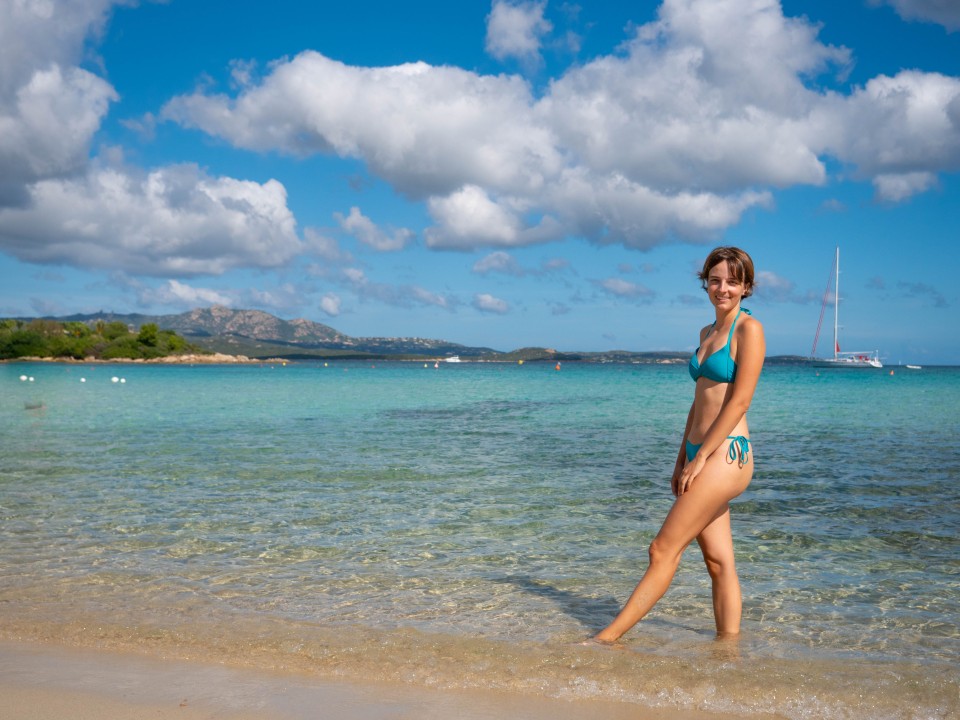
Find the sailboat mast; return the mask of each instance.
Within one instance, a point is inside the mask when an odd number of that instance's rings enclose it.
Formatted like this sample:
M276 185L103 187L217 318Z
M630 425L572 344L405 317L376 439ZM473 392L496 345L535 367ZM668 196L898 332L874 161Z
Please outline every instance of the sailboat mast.
M838 317L839 295L839 245L836 249L835 265L836 269L835 282L835 299L834 308L835 312L834 333L834 341L833 345L834 353L834 358L836 359L838 355Z

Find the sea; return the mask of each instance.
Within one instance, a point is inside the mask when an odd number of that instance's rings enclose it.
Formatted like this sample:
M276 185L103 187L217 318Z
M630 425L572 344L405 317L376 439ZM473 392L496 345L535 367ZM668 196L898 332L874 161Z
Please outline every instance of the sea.
M579 644L611 620L645 570L648 546L671 505L670 478L694 388L680 364L321 362L276 362L223 365L11 363L0 365L0 638L129 651L329 677L400 682L422 687L487 689L572 699L600 698L647 707L794 719L941 719L960 715L960 368L829 370L772 364L764 369L749 415L755 472L751 485L731 506L744 609L741 638L716 640L708 576L696 544L689 547L669 592L617 649Z

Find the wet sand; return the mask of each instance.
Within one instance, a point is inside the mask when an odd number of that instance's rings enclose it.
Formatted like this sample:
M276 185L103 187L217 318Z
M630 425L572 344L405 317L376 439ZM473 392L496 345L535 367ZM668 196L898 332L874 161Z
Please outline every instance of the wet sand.
M570 701L488 691L454 691L404 685L361 683L277 672L257 671L132 654L3 641L0 646L0 717L22 720L52 720L69 717L73 720L203 720L306 720L310 718L334 718L338 720L446 720L450 718L477 720L520 718L527 720L628 720L738 720L744 716L644 708L633 704L601 701Z

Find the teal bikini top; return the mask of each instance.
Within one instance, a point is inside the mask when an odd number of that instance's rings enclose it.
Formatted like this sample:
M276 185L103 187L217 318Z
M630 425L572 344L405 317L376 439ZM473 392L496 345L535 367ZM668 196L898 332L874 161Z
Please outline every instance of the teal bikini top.
M698 359L699 346L691 357L688 368L691 378L695 381L702 377L721 383L729 383L735 380L737 368L736 363L730 355L730 344L737 320L741 312L751 314L749 310L742 308L738 312L731 327L726 344L706 358L701 366ZM715 322L708 331L704 339L713 331Z

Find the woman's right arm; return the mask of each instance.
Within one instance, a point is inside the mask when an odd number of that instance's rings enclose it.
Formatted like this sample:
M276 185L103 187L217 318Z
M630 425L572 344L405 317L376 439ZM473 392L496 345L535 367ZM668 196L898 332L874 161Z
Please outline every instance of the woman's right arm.
M671 482L672 490L675 496L678 490L677 483L679 477L686 463L686 443L689 435L693 420L694 414L695 400L691 405L687 418L684 432L681 441Z

